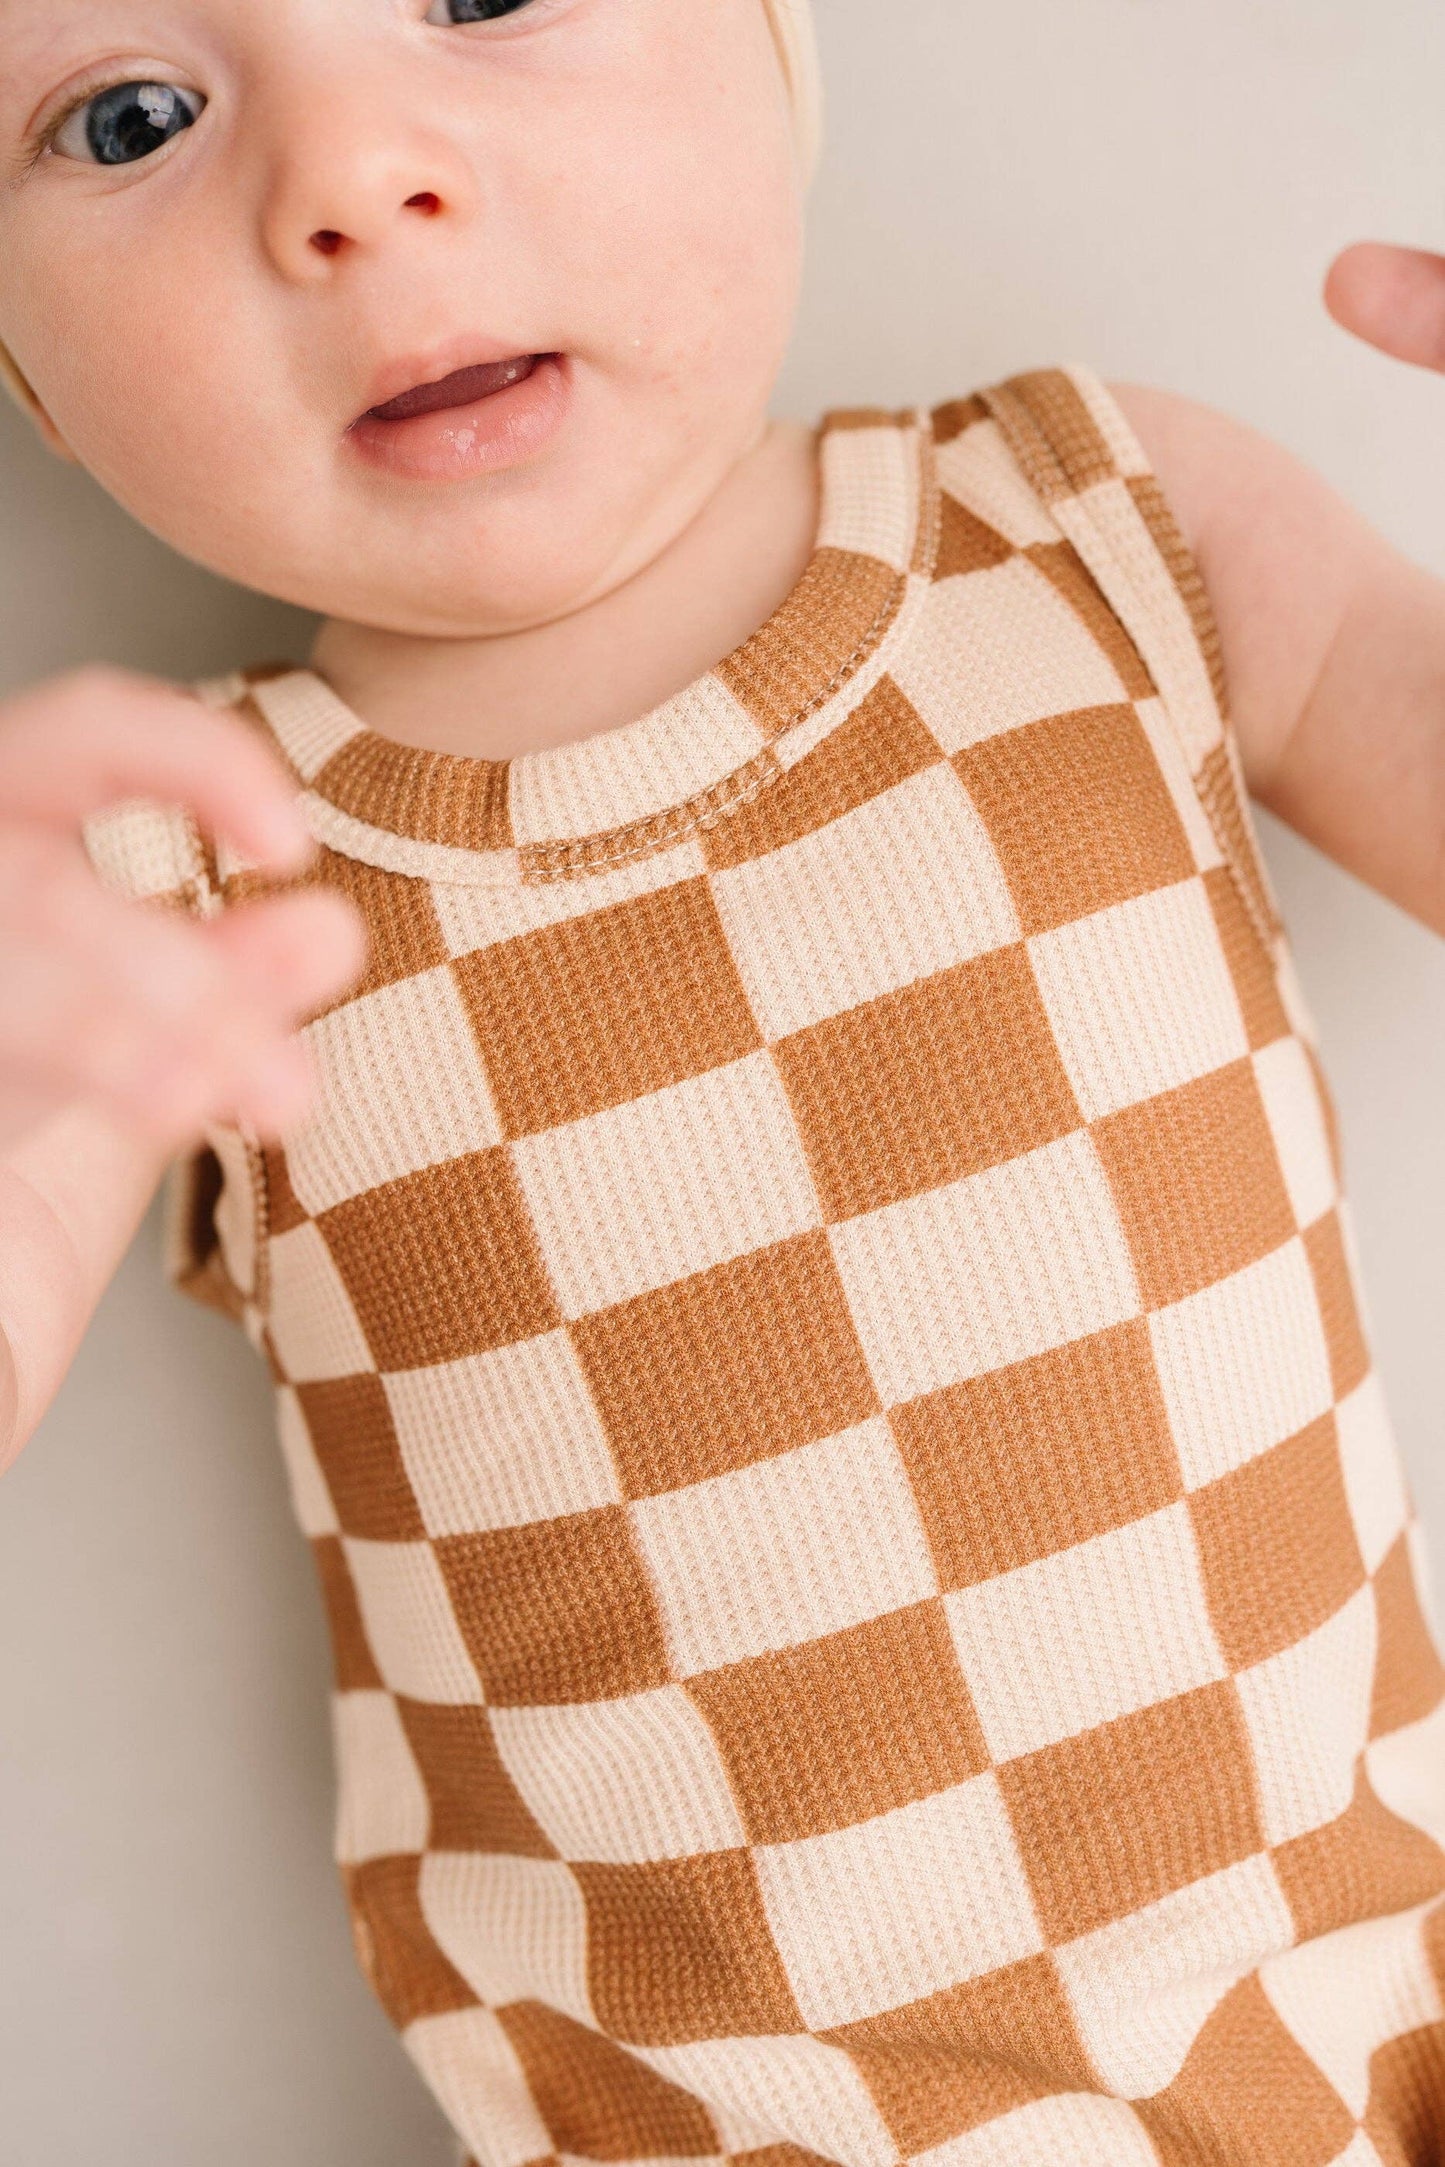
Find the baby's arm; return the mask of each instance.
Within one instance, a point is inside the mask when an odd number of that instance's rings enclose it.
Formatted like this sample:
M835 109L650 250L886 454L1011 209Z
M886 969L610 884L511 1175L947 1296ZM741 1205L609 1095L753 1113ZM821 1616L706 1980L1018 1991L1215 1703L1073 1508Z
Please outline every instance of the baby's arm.
M316 890L258 901L208 924L125 902L102 887L81 848L81 821L110 803L135 797L188 808L210 833L224 833L265 869L296 872L311 854L288 777L246 728L153 681L90 671L40 688L0 708L0 1469L24 1446L51 1400L167 1161L213 1119L239 1117L267 1134L303 1110L310 1084L302 1051L291 1036L298 1018L348 984L359 966L363 939L350 905Z
M1115 387L1199 563L1220 626L1232 715L1249 786L1260 801L1344 866L1437 930L1445 933L1445 583L1411 563L1311 470L1268 439L1237 422L1171 394L1125 386Z

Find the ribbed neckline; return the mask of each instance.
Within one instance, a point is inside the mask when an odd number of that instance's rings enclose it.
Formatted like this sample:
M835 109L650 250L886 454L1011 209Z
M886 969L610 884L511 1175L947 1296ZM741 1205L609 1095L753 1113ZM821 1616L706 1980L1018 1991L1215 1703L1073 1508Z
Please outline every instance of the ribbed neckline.
M819 425L820 516L813 552L796 586L762 627L714 669L640 719L555 748L496 761L403 745L369 728L313 669L286 667L253 674L248 694L303 785L316 833L341 853L400 871L469 879L554 879L611 867L679 841L755 789L847 716L902 627L911 593L931 579L939 525L929 420L924 412L831 411Z

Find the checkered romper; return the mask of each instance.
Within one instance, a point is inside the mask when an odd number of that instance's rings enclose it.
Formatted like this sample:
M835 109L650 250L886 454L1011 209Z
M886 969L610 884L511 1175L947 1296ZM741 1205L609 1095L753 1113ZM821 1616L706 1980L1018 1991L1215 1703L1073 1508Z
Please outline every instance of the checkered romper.
M170 1271L242 1321L272 1367L298 1516L316 1551L336 1644L339 1844L362 1964L466 2145L484 2167L563 2161L1066 2167L1416 2167L1445 2157L1445 1684L1417 1591L1418 1532L1359 1321L1328 1103L1238 786L1203 590L1135 441L1098 380L1041 373L933 414L830 416L820 541L800 586L758 636L660 712L586 742L497 764L408 749L374 735L305 669L209 688L269 729L304 786L328 882L359 901L375 943L365 981L310 1025L320 1106L275 1149L217 1127L170 1184ZM210 913L261 884L166 810L128 806L91 829L95 859L124 890Z

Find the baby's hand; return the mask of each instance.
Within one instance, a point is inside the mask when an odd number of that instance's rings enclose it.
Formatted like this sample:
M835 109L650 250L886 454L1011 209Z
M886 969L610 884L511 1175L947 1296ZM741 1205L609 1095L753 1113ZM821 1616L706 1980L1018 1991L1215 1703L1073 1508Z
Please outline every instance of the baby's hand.
M278 876L302 871L315 853L284 768L244 725L155 680L94 668L55 680L0 705L0 1151L76 1100L99 1102L128 1127L178 1149L210 1120L242 1119L269 1136L307 1110L312 1074L295 1027L304 1015L353 983L364 961L365 936L358 913L339 895L313 888L242 904L206 924L119 898L94 873L79 837L84 818L131 797L186 806L210 835L223 834L250 860Z

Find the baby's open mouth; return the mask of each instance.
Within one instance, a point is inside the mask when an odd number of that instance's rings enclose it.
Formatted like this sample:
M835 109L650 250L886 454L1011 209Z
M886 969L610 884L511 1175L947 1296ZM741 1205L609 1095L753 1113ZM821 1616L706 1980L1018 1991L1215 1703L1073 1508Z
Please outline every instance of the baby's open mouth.
M368 409L362 420L387 423L405 421L427 413L471 405L528 379L544 357L532 355L495 363L485 363L459 369L434 382L418 384L385 403Z
M373 382L372 390L393 393L362 412L344 432L348 455L398 480L426 483L450 482L508 471L538 457L554 439L570 408L573 380L567 356L554 352L478 360L434 377L428 375L429 357L419 354ZM436 351L429 367L442 369L458 352ZM392 392L414 370L421 380Z

